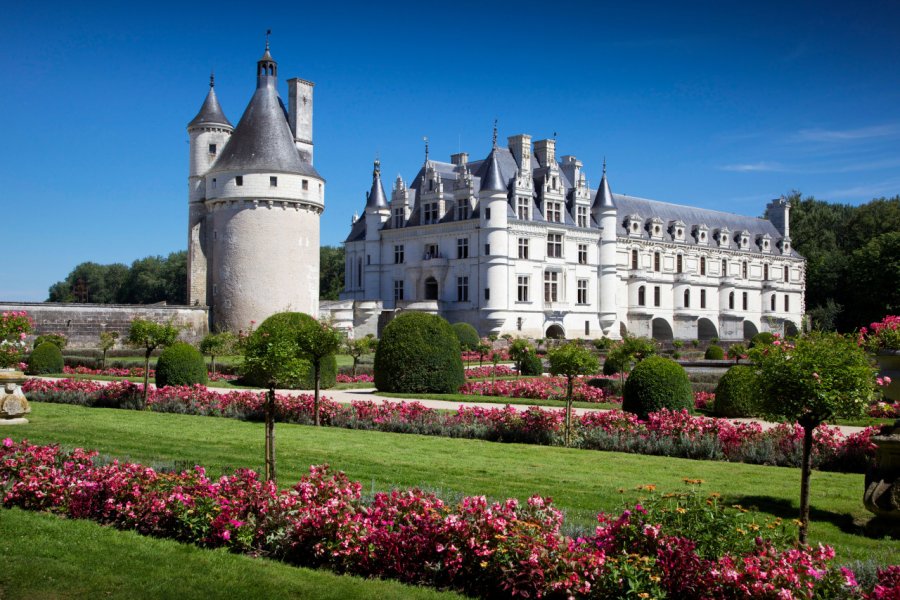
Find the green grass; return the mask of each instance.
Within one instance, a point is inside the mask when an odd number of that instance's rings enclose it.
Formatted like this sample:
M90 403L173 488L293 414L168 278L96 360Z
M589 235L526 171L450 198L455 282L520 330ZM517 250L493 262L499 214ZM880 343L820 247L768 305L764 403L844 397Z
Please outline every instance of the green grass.
M171 541L139 536L132 532L122 532L87 521L65 519L52 515L5 509L0 511L0 551L3 557L3 567L0 571L0 599L76 599L113 598L136 599L177 598L248 598L272 599L305 598L339 599L348 598L422 599L457 598L461 596L391 582L336 575L330 572L299 568L272 561L231 554L223 550L208 550Z
M483 494L496 499L513 496L524 499L535 493L550 497L565 511L571 526L590 527L597 510L616 511L641 497L634 487L654 483L659 493L684 490L683 477L704 479L703 490L722 493L727 502L759 507L765 514L791 519L797 515L799 491L798 469L490 442L281 424L276 429L280 485L293 484L310 464L328 463L362 483L366 491L418 486L435 490L449 498L459 494ZM176 462L183 468L196 463L206 466L214 476L241 466L262 470L263 424L217 418L87 408L34 402L30 424L1 432L17 439L26 438L36 443L56 443L97 449L107 456L132 459L151 466ZM871 515L862 507L863 474L813 472L811 488L812 520L809 541L834 545L841 561L872 559L881 563L895 563L900 552L900 542L867 538L861 532Z
M487 403L503 405L512 404L530 406L541 406L559 408L565 408L565 400L539 400L501 396L488 396L457 394L431 394L382 392L378 391L377 395L388 397L406 399L417 399L438 400L456 404L461 403ZM602 403L596 403L575 401L572 406L576 408L601 409L620 409L622 404Z

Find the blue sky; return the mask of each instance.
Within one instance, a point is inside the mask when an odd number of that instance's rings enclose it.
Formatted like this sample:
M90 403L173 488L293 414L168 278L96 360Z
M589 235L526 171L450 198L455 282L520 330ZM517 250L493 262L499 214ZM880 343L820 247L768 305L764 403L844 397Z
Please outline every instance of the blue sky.
M272 28L272 49L282 80L296 76L315 81L315 165L327 180L321 242L338 245L347 235L353 211L362 211L374 157L379 156L388 183L400 172L408 182L423 162L423 135L430 139L432 157L444 160L460 149L479 159L489 152L493 120L498 118L500 139L522 132L539 139L558 134L557 155L573 154L583 161L590 185L597 184L605 155L612 191L752 215L761 214L767 201L796 189L820 199L853 204L900 193L900 4L893 2L577 2L550 2L279 3L18 3L5 7L0 26L0 65L4 80L0 103L0 201L7 259L0 275L0 300L44 300L49 287L82 261L124 262L186 248L188 122L196 113L206 93L209 71L215 69L217 94L228 118L237 123L255 87L255 62L262 53L266 28Z

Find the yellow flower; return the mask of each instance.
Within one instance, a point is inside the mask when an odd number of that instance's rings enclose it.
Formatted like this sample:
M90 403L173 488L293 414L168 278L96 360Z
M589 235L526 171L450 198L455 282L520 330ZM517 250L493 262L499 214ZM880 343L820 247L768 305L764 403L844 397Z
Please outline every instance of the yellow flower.
M649 593L643 592L642 592L638 594L639 599L640 598L650 598L650 597Z
M676 510L676 512L680 514L684 514L687 512L685 508L681 507L677 507Z

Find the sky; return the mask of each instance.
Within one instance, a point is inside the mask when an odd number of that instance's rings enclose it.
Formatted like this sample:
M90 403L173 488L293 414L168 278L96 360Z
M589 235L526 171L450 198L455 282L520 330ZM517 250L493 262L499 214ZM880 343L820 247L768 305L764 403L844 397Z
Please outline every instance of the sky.
M286 79L297 76L315 82L314 111L315 168L326 178L326 208L321 220L321 243L339 245L349 232L352 214L363 210L374 158L380 158L386 186L400 173L408 183L423 164L425 135L434 160L464 150L476 161L489 153L495 118L501 139L526 132L535 140L557 136L557 156L575 155L582 161L590 186L598 184L605 156L612 192L759 216L768 201L795 190L831 202L855 204L900 194L900 3L891 1L617 2L409 2L173 3L9 2L0 21L0 221L6 242L0 275L0 300L46 300L48 288L82 262L126 263L187 248L188 122L196 115L207 92L210 70L215 70L217 96L228 118L236 125L255 88L255 70L269 28L282 98L287 99Z

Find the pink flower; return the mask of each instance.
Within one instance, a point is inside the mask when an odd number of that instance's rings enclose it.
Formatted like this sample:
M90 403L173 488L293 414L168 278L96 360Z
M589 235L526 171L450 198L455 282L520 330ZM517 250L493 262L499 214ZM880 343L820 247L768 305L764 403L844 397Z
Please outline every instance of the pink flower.
M13 446L13 440L10 438L5 438L3 441L3 446L5 447L9 447Z
M230 540L231 535L229 530L224 530L221 535L222 539L226 541Z

